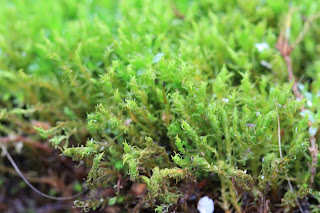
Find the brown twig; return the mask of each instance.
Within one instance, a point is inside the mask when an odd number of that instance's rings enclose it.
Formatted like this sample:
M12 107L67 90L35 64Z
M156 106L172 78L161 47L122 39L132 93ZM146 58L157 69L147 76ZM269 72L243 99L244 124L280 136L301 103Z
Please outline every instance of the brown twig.
M293 49L292 48L289 43L288 38L289 35L285 35L284 31L285 32L290 32L291 20L292 11L291 9L288 15L285 28L281 31L277 42L276 47L284 59L285 60L288 72L288 80L293 82L292 90L295 96L301 100L303 99L303 95L300 92L297 86L297 82L293 74L292 63L291 57L290 54Z
M185 19L185 15L180 12L177 8L174 1L172 1L170 2L171 6L173 12L176 17L177 18L183 20Z
M32 145L48 153L52 153L53 151L50 147L46 145L39 142L33 140L28 137L27 137L16 135L17 136L0 137L0 143L16 142L19 141Z
M304 97L298 89L297 82L293 73L291 55L291 53L294 49L303 39L310 28L311 24L316 20L320 18L320 13L315 14L308 19L304 25L303 29L296 40L292 45L289 44L289 40L291 23L291 18L293 11L291 8L287 17L285 27L281 31L277 42L276 47L285 61L288 72L288 80L293 82L292 91L295 96L301 101ZM309 139L311 145L308 149L310 153L312 158L312 162L310 168L311 177L310 180L310 186L314 185L314 178L316 174L316 170L318 159L318 152L319 154L318 146L316 143L316 139L314 136L310 136ZM300 110L302 111L306 108L303 105ZM312 122L308 122L309 127L312 126Z
M318 160L318 156L319 152L318 145L316 143L316 138L314 136L310 136L309 138L311 145L311 147L308 147L309 152L311 153L312 161L310 168L311 175L310 182L311 187L314 183L314 178L316 174L316 169Z

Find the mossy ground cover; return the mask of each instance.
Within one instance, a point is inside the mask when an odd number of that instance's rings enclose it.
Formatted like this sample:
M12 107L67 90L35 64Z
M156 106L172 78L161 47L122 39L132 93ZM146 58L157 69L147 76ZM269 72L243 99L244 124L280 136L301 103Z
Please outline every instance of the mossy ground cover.
M18 212L78 212L82 209L86 211L117 212L196 212L197 201L205 195L215 201L215 212L319 212L320 198L319 190L320 178L318 154L320 111L320 34L319 15L320 3L312 0L298 0L290 2L283 0L163 0L159 1L145 0L110 1L102 0L63 0L53 1L31 0L1 0L0 8L0 142L4 144L28 180L41 191L52 196L66 197L88 188L84 194L71 201L54 201L43 198L29 189L17 175L5 157L1 158L0 171L0 210Z

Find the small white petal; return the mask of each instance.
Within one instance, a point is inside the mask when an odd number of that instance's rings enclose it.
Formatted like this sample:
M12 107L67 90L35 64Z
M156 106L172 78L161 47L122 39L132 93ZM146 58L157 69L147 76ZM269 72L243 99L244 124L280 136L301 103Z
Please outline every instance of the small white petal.
M153 62L152 60L153 64L154 64L158 63L162 58L164 55L164 53L160 53L156 54L153 58Z
M261 60L260 63L262 66L266 67L266 68L271 70L272 69L272 65L268 62L264 60Z
M198 209L200 213L213 213L214 211L214 204L213 200L208 197L209 196L205 196L203 197L199 200L199 201L197 205L197 209Z
M304 110L300 112L300 115L303 117L308 116L308 117L311 122L316 122L316 120L314 116L314 113L312 111L308 110Z
M230 99L226 98L221 99L226 103L230 102L229 101L229 100Z
M309 127L309 134L310 136L314 136L317 132L318 128L317 126L313 126Z
M20 154L21 154L22 149L24 144L22 143L24 142L18 141L20 142L15 143L15 148L17 153Z
M268 43L264 42L262 43L256 43L255 46L258 50L260 52L265 51L263 50L269 49L269 47Z

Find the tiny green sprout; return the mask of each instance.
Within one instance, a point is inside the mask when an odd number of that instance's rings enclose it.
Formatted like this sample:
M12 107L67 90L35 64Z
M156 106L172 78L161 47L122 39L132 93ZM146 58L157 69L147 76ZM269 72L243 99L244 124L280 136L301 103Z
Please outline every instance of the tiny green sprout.
M108 202L109 207L110 206L115 205L116 201L117 201L117 197L113 197L109 199Z
M83 189L82 184L79 183L79 182L75 182L77 183L74 183L73 188L73 190L77 192L81 192Z

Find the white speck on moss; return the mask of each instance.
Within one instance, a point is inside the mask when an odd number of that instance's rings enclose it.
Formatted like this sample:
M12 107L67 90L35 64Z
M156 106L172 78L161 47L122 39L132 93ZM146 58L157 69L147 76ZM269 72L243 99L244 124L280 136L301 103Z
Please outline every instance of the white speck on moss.
M272 65L268 62L264 60L261 60L260 63L262 66L266 67L266 68L271 70L272 69Z
M164 55L164 53L159 53L154 56L152 61L154 65L155 64L158 63L162 58Z
M129 126L132 121L132 119L130 118L128 119L126 119L124 123L126 126Z
M259 52L261 52L267 49L269 49L269 47L268 43L264 42L262 43L256 43L255 46Z
M16 143L15 144L15 148L17 153L20 154L21 154L22 149L24 144L22 143L24 142L20 141Z
M203 197L198 201L197 208L200 213L213 213L214 211L214 204L213 200L208 197L209 196L205 196Z
M229 99L227 98L223 98L222 101L225 101L223 102L228 103L229 101Z
M311 136L315 136L317 132L318 128L317 126L313 126L309 127L309 135Z

